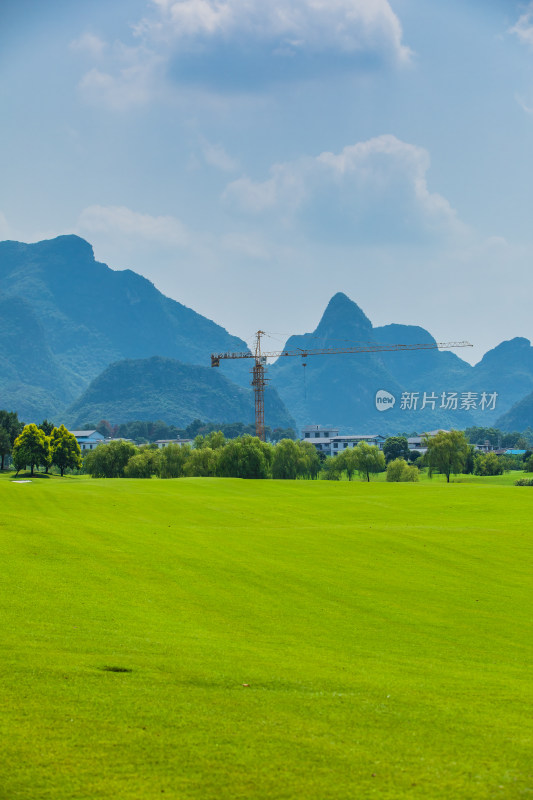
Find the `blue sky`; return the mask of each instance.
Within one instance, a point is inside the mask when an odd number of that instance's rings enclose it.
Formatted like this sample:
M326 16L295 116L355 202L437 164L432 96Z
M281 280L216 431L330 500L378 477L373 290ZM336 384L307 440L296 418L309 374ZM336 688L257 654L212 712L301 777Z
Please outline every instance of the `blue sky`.
M476 346L468 356L474 361L502 340L518 336L532 338L533 4L502 0L450 0L438 3L416 0L124 0L73 3L66 0L3 0L0 16L0 102L2 106L0 161L0 238L33 241L65 233L78 233L93 244L96 257L116 269L131 268L153 281L158 288L248 340L258 327L282 337L314 329L330 297L338 290L350 295L376 325L397 322L423 325L440 341L468 338Z

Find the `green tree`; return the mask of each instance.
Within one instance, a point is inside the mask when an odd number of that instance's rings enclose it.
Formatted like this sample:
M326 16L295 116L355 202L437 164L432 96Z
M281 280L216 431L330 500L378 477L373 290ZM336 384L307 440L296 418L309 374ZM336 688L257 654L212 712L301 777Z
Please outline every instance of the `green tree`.
M279 479L316 478L320 469L320 461L315 447L309 442L302 442L287 438L280 441L274 448L272 463L272 478Z
M281 428L275 428L272 432L270 436L270 441L274 443L280 442L281 440L286 439L297 440L297 435L293 428L290 427L285 429Z
M533 472L533 456L532 454L529 458L524 461L524 471L529 472Z
M183 445L173 444L169 444L161 450L160 465L160 477L165 479L181 477L184 473L184 467L191 454L191 448L189 444Z
M299 441L298 446L300 451L301 475L304 477L311 479L316 479L321 469L321 460L318 452L315 446L309 442L305 441Z
M419 478L419 471L417 467L409 464L403 459L394 459L388 463L386 470L386 480L389 482L417 482Z
M110 478L124 477L124 471L129 460L132 457L138 452L137 448L132 444L127 442L117 440L113 441L108 444L100 444L93 450L88 452L85 457L83 465L85 471L93 477Z
M29 464L32 477L33 476L35 466L48 466L50 458L50 446L49 439L42 430L33 423L25 426L22 432L15 440L12 451L14 464L17 472Z
M356 456L355 460L357 472L366 479L370 483L370 475L379 473L385 471L385 458L383 453L376 445L370 445L365 442L361 442L352 450Z
M407 438L403 436L391 436L386 439L383 448L383 452L387 463L393 460L400 458L406 460L409 458L410 451L409 450Z
M351 481L354 473L358 470L358 453L354 451L357 449L352 447L350 448L346 448L336 456L338 469L339 467L341 471L346 471L349 481Z
M295 479L301 475L304 464L304 454L296 442L291 439L281 439L274 448L272 464L272 477L275 479Z
M205 445L213 450L217 450L225 446L226 440L223 432L219 430L220 431L211 431L205 438Z
M55 427L53 423L46 419L40 423L38 427L44 432L46 436L50 437L54 428Z
M231 440L220 451L217 468L217 474L222 477L232 477L254 479L264 479L270 477L273 457L273 446L256 437L245 435Z
M342 464L339 460L339 456L327 456L325 460L322 464L322 468L321 477L325 480L337 481L341 479L342 473L344 468Z
M191 450L189 457L183 466L183 475L189 477L212 477L216 474L217 462L217 452L205 445L198 449Z
M0 427L0 449L1 465L0 469L3 470L4 469L5 457L11 453L12 444L8 432L5 428Z
M63 477L65 469L77 469L81 468L82 462L80 447L74 435L67 430L63 424L59 428L53 427L50 437L50 443L51 463L60 469L61 477Z
M424 437L424 445L428 448L424 458L429 470L430 478L435 470L445 475L448 483L450 479L450 474L460 474L464 469L469 447L468 440L462 431L453 430L448 432L442 431L432 437L428 436Z
M0 410L0 441L2 444L0 451L1 461L1 469L4 470L5 456L9 455L16 439L21 433L24 427L23 423L19 421L18 416L16 412L9 412L5 410ZM6 441L5 436L1 433L3 430L6 433L9 441L9 447L6 446Z
M490 476L503 474L504 466L499 457L494 452L490 452L485 454L480 453L475 456L474 463L474 474L479 475Z
M132 456L128 461L124 469L124 477L129 478L140 478L149 479L154 475L158 475L160 470L160 451L148 447L142 449L140 452Z

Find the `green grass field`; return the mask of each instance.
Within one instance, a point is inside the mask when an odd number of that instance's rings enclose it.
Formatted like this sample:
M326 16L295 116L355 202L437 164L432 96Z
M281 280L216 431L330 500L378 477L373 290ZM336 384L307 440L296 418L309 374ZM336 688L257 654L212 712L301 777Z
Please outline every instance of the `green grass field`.
M205 479L158 481L37 478L31 483L17 484L0 478L1 725L0 794L1 799L141 800L165 797L184 799L311 800L528 798L533 796L531 669L533 647L531 557L533 490L489 481L445 483L439 480L413 484L249 481Z

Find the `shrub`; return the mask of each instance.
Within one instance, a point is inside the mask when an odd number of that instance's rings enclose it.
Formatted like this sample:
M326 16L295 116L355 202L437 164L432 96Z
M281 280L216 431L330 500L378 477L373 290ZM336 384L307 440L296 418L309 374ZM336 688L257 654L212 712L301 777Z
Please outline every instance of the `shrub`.
M325 480L332 480L337 481L341 478L343 467L339 460L339 456L328 456L322 465L321 478Z
M389 482L417 482L419 479L419 469L415 466L409 466L404 459L399 458L389 462L386 471L386 480Z
M474 469L474 474L478 475L487 476L501 475L504 470L504 465L499 457L494 453L489 452L485 454L477 454L475 458Z
M516 481L515 480L515 485L518 486L533 486L533 479L528 479L524 478Z
M158 450L146 450L135 455L130 458L124 470L124 476L127 478L142 478L149 479L155 474L159 474L160 454Z

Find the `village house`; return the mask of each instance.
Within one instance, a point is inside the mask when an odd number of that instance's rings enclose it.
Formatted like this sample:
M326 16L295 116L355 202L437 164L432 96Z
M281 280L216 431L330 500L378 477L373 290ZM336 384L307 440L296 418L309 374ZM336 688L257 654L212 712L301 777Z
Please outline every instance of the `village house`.
M386 437L380 434L339 435L339 429L329 426L309 425L302 428L302 441L307 441L313 444L318 451L328 455L336 455L346 449L357 446L361 441L377 447L382 450Z
M96 448L97 446L105 441L105 437L96 430L81 430L79 431L69 431L76 439L82 452Z
M176 444L181 446L187 444L193 445L194 439L165 439L163 440L156 440L155 443L157 447L161 449L171 444Z

